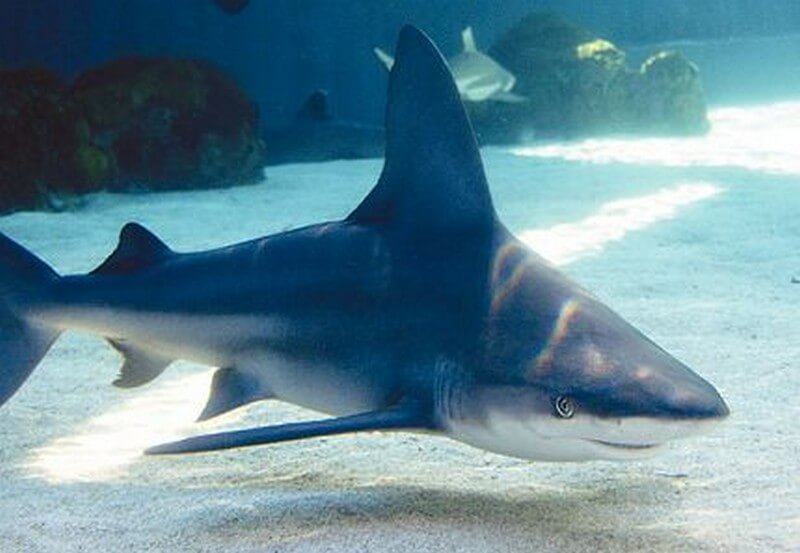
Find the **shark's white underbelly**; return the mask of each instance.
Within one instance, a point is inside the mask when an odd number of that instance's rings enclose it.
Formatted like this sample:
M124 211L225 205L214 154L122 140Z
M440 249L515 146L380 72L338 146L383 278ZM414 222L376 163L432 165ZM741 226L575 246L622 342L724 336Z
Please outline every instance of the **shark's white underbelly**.
M48 325L66 330L90 333L112 340L126 343L171 359L181 359L217 367L233 367L253 375L275 398L323 412L339 415L380 407L389 393L383 376L387 373L376 366L389 362L378 353L356 359L333 355L325 356L325 342L305 339L300 347L295 338L311 331L308 325L275 315L252 315L147 313L83 307L79 308L43 308L33 315Z

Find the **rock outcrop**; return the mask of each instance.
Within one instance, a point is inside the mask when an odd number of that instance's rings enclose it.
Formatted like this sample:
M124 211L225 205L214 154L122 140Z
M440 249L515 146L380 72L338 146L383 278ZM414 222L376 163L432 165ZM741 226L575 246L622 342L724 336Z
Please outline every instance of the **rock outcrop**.
M72 87L72 96L86 116L93 143L113 156L116 174L112 188L174 189L218 187L252 182L261 178L264 159L264 146L258 135L258 114L255 107L233 81L208 63L193 60L129 58L115 61L80 75Z
M704 95L698 69L682 55L672 52L656 53L638 69L629 69L625 53L614 44L557 15L540 13L529 15L498 39L489 54L517 77L516 93L527 98L526 102L510 104L488 102L468 106L477 132L483 143L510 143L533 137L571 137L623 133L652 134L693 134L705 132L708 128Z
M89 128L79 109L69 96L68 85L56 75L42 68L0 71L0 212L24 208L38 208L60 205L59 197L96 190L108 175L109 157L91 144Z
M104 189L116 191L221 187L258 181L262 178L264 146L258 134L258 112L234 81L206 62L188 60L129 58L115 61L84 73L71 85L46 69L34 68L0 71L0 212L22 209L60 207L83 193Z

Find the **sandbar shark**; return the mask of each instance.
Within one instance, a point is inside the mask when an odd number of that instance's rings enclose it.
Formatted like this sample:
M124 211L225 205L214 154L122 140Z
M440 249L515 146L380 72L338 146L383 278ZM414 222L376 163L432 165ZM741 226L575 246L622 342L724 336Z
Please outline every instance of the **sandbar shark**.
M516 77L492 58L477 49L472 28L467 26L462 32L462 51L448 60L449 66L462 100L470 102L482 102L487 100L510 103L525 102L525 98L511 92L516 83ZM385 65L388 70L392 69L395 59L381 49L376 47L373 51L378 59Z
M116 386L135 387L151 381L178 357L218 367L202 420L255 401L274 398L325 413L330 418L197 436L148 449L150 454L173 454L224 449L360 431L385 430L438 433L489 451L522 458L552 461L637 458L651 454L667 442L709 429L728 415L728 407L715 388L522 243L498 220L468 117L445 60L426 34L408 25L399 35L396 63L391 71L386 116L386 162L376 185L348 217L209 251L179 254L136 222L123 227L117 249L90 274L62 276L9 237L0 237L0 403L10 399L62 331L76 330L104 336L125 358Z

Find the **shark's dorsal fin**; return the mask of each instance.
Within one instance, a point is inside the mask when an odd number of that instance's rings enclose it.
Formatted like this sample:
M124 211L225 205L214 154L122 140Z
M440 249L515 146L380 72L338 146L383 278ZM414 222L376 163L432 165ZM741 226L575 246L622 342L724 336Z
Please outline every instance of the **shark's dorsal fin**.
M461 34L462 38L463 52L477 52L476 44L471 26L464 29Z
M117 247L109 257L91 273L101 275L122 274L155 265L174 254L172 250L154 234L138 223L127 223L120 232L119 242Z
M307 98L297 115L297 119L301 121L316 122L330 121L333 117L329 106L328 93L326 90L320 89L314 92Z
M346 220L358 223L380 223L407 231L458 230L465 227L490 226L496 219L477 144L458 92L445 60L427 36L413 26L405 26L401 32L396 51L396 60L390 75L386 123L387 144L385 164L378 183Z

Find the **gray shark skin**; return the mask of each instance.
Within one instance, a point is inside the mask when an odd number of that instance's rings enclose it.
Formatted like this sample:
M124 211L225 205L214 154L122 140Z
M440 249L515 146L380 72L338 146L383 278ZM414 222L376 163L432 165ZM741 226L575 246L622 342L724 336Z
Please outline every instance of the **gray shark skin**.
M471 26L462 31L462 51L448 60L449 67L451 71L462 100L468 102L482 102L488 100L507 103L520 103L527 99L511 92L516 83L516 77L489 56L478 50L475 41ZM395 59L379 48L375 48L374 52L376 56L387 69L391 70Z
M317 89L306 101L291 124L282 128L268 129L263 136L267 147L266 160L268 165L325 161L339 159L382 158L385 133L381 127L336 119L329 109L327 91Z
M348 217L215 250L178 254L138 224L124 226L117 250L91 274L61 277L9 238L0 239L0 403L12 396L61 331L73 329L104 335L126 357L117 385L130 388L152 380L175 358L218 366L203 419L254 401L276 398L332 415L321 420L197 436L149 449L150 454L199 452L366 430L399 430L440 433L487 450L530 459L561 461L637 458L652 453L664 443L705 430L729 415L727 406L713 386L675 359L516 239L497 219L472 131L444 59L426 36L411 26L401 31L388 94L386 163L376 186Z

